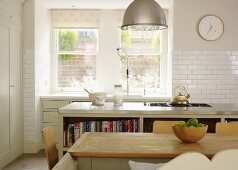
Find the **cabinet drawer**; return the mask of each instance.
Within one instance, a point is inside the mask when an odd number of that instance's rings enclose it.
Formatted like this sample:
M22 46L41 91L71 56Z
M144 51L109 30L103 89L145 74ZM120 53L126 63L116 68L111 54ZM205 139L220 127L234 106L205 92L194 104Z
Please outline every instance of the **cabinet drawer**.
M54 112L43 112L43 122L49 122L50 123L51 122L58 123L58 120L59 116L57 112L56 111Z
M57 143L59 143L59 128L58 124L52 123L43 123L43 128L44 128L49 126L53 128L55 135Z
M57 109L67 105L68 103L69 105L69 101L65 100L61 101L63 100L57 100L59 101L55 100L43 100L43 109Z

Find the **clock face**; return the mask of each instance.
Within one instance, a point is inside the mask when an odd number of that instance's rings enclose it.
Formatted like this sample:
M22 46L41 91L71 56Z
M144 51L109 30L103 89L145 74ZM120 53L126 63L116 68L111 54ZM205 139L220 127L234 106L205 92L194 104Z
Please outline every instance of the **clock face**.
M201 37L206 40L211 41L215 40L219 38L220 38L223 33L224 27L222 20L218 17L213 15L208 15L204 17L200 20L198 27L198 31Z

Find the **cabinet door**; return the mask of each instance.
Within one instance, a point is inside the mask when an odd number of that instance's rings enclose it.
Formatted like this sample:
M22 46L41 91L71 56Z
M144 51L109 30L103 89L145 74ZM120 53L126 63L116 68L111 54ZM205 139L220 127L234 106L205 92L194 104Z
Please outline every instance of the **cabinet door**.
M21 55L21 37L20 31L12 28L10 30L10 82L10 124L11 130L10 128L11 140L11 146L14 148L23 148L23 134L22 119L20 105L21 105L20 94L21 68L20 69Z
M9 37L9 28L5 26L1 25L0 26L0 75L0 81L1 79L0 88L0 139L1 137L0 146L0 158L9 152L10 146L10 124L9 105L9 42L10 44Z

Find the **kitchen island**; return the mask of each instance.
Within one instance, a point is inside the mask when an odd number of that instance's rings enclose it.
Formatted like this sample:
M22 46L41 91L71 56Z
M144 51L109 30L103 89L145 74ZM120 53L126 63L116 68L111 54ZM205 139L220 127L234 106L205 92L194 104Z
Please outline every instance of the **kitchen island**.
M186 120L195 117L200 119L200 121L209 125L209 132L214 133L215 131L215 126L216 122L233 121L238 120L238 112L237 108L230 104L218 105L212 105L212 107L169 107L149 106L143 102L139 103L125 102L122 106L116 107L111 103L107 103L103 106L95 106L88 102L74 102L58 110L59 116L59 123L61 132L59 132L59 147L60 153L67 150L69 148L64 146L63 136L64 136L63 130L67 124L72 124L76 122L83 122L87 121L91 123L93 121L99 122L106 121L110 122L119 121L138 121L138 129L134 132L151 132L152 130L153 121L158 120ZM90 128L89 131L94 130L94 128ZM114 129L110 131L114 133ZM129 131L128 129L125 130Z

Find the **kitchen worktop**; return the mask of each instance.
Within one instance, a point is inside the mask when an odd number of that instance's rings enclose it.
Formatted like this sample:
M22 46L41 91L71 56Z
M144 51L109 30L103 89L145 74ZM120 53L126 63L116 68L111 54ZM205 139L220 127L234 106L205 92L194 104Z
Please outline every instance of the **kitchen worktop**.
M216 114L214 115L222 114L220 115L229 114L233 114L238 115L238 110L235 106L235 104L211 104L212 107L170 107L150 106L146 105L145 106L143 102L124 102L122 106L114 106L114 104L110 102L106 102L103 106L97 106L93 105L89 102L74 102L58 110L59 113L112 113L122 113L120 114L131 112L129 113L151 114L158 113L175 114L179 113L182 114L192 114L190 113L199 114Z

